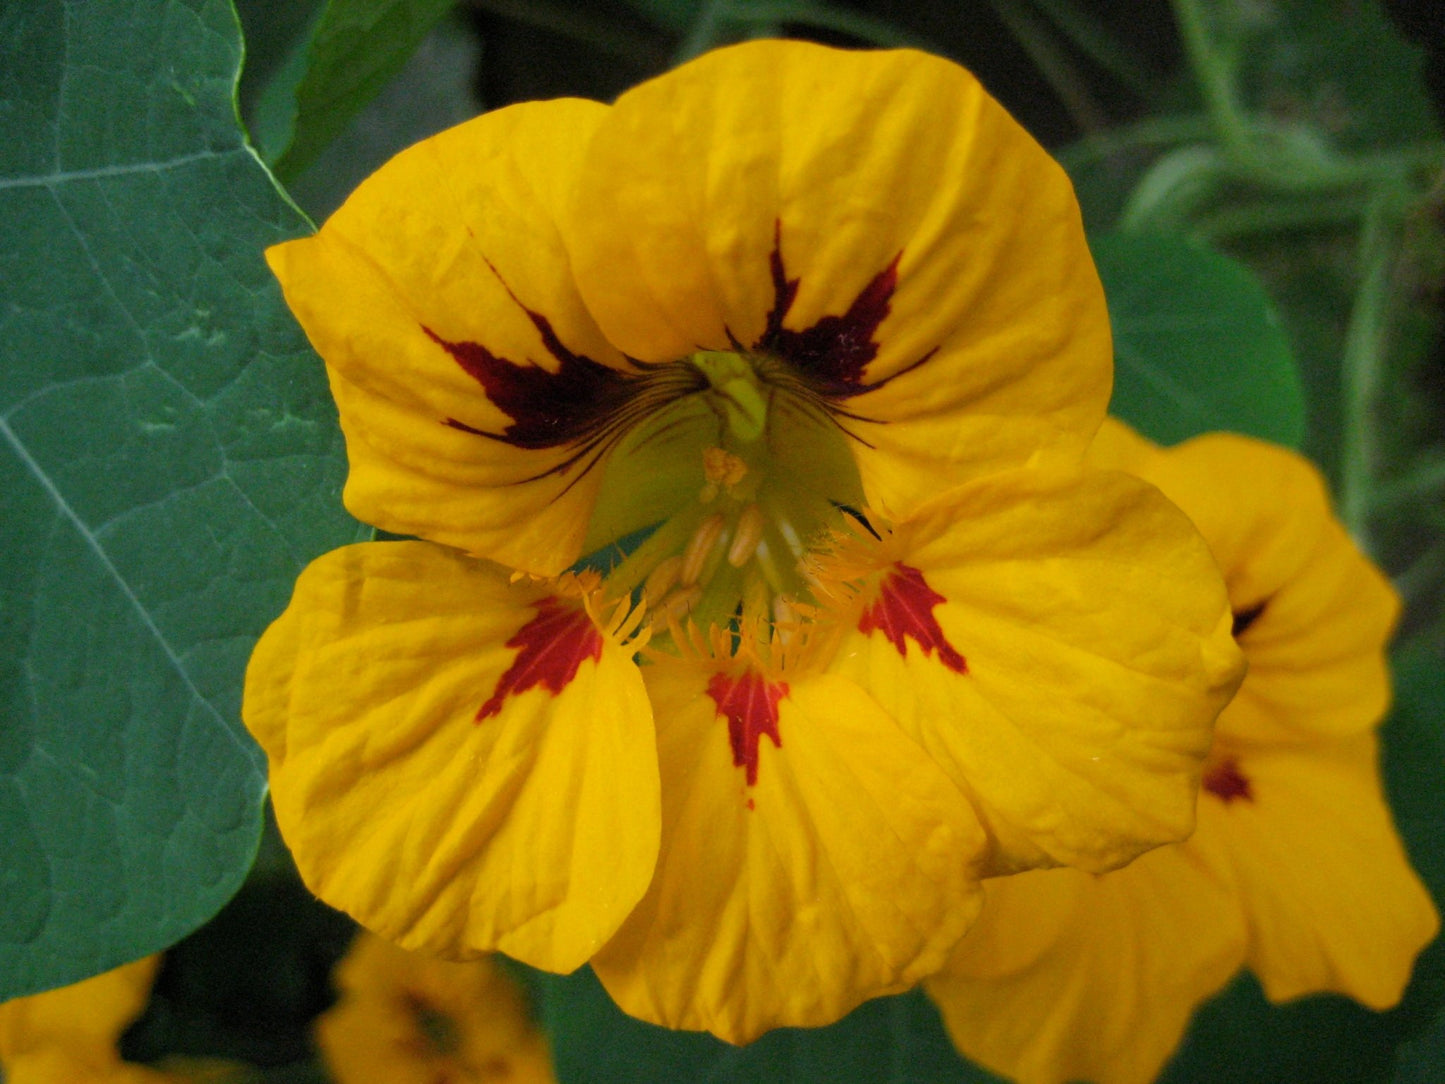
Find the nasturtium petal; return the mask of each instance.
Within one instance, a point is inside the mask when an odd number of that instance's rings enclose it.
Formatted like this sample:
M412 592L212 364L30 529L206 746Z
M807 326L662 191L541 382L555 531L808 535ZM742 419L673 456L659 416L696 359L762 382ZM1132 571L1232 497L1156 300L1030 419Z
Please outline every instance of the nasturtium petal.
M1378 722L1388 705L1390 682L1383 649L1399 611L1399 599L1386 578L1359 550L1333 514L1325 482L1314 465L1290 450L1235 434L1207 434L1168 449L1159 448L1111 418L1102 429L1089 455L1096 463L1130 472L1159 487L1199 528L1224 573L1239 635L1248 653L1250 674L1219 722L1222 730L1247 734L1251 741L1311 741L1366 732Z
M1224 750L1238 749L1237 770L1248 783L1249 796L1225 802L1207 792L1200 797L1200 828L1190 844L1218 873L1237 879L1239 900L1250 929L1248 963L1273 1001L1326 991L1345 994L1375 1009L1389 1008L1401 999L1417 954L1439 931L1439 919L1429 894L1408 862L1380 786L1377 736L1364 733L1303 748L1297 744L1254 747L1223 741Z
M316 1020L315 1034L331 1080L339 1084L446 1084L490 1080L513 1084L555 1084L546 1041L530 1018L525 994L496 957L454 962L404 950L363 931L334 971L333 980L340 996L336 1004Z
M294 312L331 372L351 457L346 504L361 519L395 532L418 535L545 575L559 572L578 557L601 471L584 471L568 438L596 398L622 394L626 363L599 333L574 290L556 222L558 204L589 135L607 107L579 99L510 106L441 133L396 156L360 187L314 236L275 247L267 255Z
M30 996L9 1000L0 1006L0 1067L13 1068L13 1060L51 1046L65 1048L93 1046L112 1055L123 1031L144 1011L160 961L159 956L149 956L74 984Z
M1064 174L966 71L942 59L911 51L849 53L801 42L776 40L719 50L624 94L601 122L584 158L564 236L579 290L608 339L631 356L662 363L699 350L741 347L782 358L861 420L848 420L869 501L874 508L901 516L937 490L940 469L964 478L1048 452L1077 455L1102 417L1109 390L1111 356L1105 302L1086 247L1071 187Z
M703 664L660 661L646 669L658 721L664 830L656 877L646 896L592 965L623 1010L667 1027L709 1031L730 1042L744 1042L777 1025L811 1026L831 1023L867 997L902 990L938 968L977 910L980 894L973 876L985 839L970 805L923 751L860 688L829 675L787 676L785 692L771 682L777 712L773 734L758 736L756 774L738 761L724 705L709 692L712 676Z
M943 639L967 664L962 671L940 651L922 651L924 635L904 640L907 651L864 617L838 650L837 670L866 687L977 801L995 842L994 870L1060 863L1097 872L1119 866L1150 846L1181 839L1192 830L1195 788L1215 717L1238 683L1242 669L1222 583L1199 534L1157 490L1119 472L1067 473L1025 469L964 486L898 528L878 548L918 574L940 601L929 610Z
M1193 1009L1225 984L1244 960L1246 937L1230 880L1217 877L1186 847L1169 846L1152 850L1126 867L1101 877L1071 869L1037 870L987 881L984 909L943 970L925 984L960 1052L1021 1084L1059 1084L1079 1080L1126 1084L1149 1084L1181 1038Z
M404 947L459 957L497 949L545 970L571 970L587 960L616 928L648 884L657 852L659 799L652 719L645 689L629 651L600 631L559 670L525 657L528 629L556 608L581 606L539 587L511 584L505 570L423 542L358 544L324 555L303 572L289 608L262 638L247 674L245 721L267 751L276 816L306 882L319 897ZM576 647L574 624L558 642Z

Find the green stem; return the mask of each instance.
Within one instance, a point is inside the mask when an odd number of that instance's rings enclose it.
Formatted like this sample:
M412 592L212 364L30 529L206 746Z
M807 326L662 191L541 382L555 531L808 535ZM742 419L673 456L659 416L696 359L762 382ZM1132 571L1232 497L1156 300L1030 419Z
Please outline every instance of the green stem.
M1217 138L1228 154L1242 160L1248 160L1251 146L1247 125L1235 99L1233 61L1217 48L1206 25L1206 18L1201 0L1172 0L1185 51L1196 78Z
M519 24L551 32L574 41L582 42L606 54L649 66L659 63L659 51L653 39L618 26L616 20L590 13L585 6L553 0L470 0L470 5L477 10L498 16ZM662 51L662 60L666 55L665 47Z
M1413 608L1413 604L1431 597L1432 593L1438 595L1440 579L1445 575L1445 544L1437 541L1401 573L1393 578L1394 585L1408 610Z
M1348 322L1342 358L1343 417L1340 506L1342 519L1363 550L1370 551L1369 514L1377 457L1374 412L1379 393L1388 332L1391 277L1394 253L1395 190L1383 189L1376 193L1366 213L1358 255L1360 281Z
M721 40L720 25L726 21L730 6L728 0L704 0L686 36L680 44L673 57L673 65L679 65L702 54Z
M1306 200L1272 199L1231 205L1195 218L1194 231L1213 242L1221 242L1256 234L1336 228L1353 224L1365 213L1370 198L1365 194L1340 193Z
M1371 511L1383 512L1423 497L1432 497L1441 491L1445 491L1445 457L1421 464L1405 475L1379 487L1370 495Z
M1076 125L1086 132L1102 131L1108 127L1107 115L1094 97L1085 80L1051 35L1023 5L1022 0L991 0L991 5L997 15L1028 55L1060 100Z
M1059 151L1055 156L1061 165L1071 174L1107 159L1139 149L1174 146L1182 143L1203 141L1211 132L1209 119L1201 114L1148 118L1118 129L1087 135Z
M1218 191L1224 180L1224 165L1219 151L1211 145L1197 144L1178 148L1160 157L1136 185L1119 217L1118 228L1125 231L1179 227L1192 212Z
M734 0L728 11L728 18L739 23L756 23L771 24L788 23L838 32L870 44L887 47L916 47L936 52L940 50L883 20L855 12L834 8L828 5L785 0Z
M1151 102L1158 93L1157 78L1139 64L1136 55L1105 30L1089 13L1082 10L1071 0L1033 0L1034 5L1066 35L1081 52L1141 98Z

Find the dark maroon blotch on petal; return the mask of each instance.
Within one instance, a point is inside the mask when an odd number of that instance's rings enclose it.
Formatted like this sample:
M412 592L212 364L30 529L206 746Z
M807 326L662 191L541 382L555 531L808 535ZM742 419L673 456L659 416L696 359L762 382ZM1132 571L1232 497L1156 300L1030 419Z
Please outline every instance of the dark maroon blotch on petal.
M449 418L446 424L465 431L497 439L521 449L540 449L569 445L590 438L627 404L634 392L633 379L627 374L567 350L557 339L545 317L528 311L548 350L559 364L555 372L536 365L519 364L495 354L478 342L451 342L423 326L425 333L440 346L484 389L488 400L514 420L501 433L491 433Z
M897 285L901 252L865 286L842 315L826 315L804 330L790 330L782 324L796 298L800 279L787 277L780 246L781 224L775 223L774 246L769 259L775 299L763 333L751 349L782 359L795 368L822 395L833 398L845 398L878 389L894 377L874 382L865 381L864 370L878 355L877 330L891 310L891 300ZM932 351L903 370L911 369L932 357Z
M1254 795L1250 781L1241 771L1238 761L1232 757L1228 757L1206 768L1201 783L1203 790L1221 799L1227 804L1236 800L1254 801Z

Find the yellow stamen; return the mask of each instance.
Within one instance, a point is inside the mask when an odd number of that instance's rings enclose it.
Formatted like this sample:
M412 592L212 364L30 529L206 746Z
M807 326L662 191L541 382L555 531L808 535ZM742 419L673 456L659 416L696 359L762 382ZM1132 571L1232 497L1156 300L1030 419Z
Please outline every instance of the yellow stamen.
M679 578L683 586L691 586L697 582L716 543L720 540L726 521L723 515L715 513L704 519L698 526L688 543L683 555Z
M774 635L781 645L786 646L792 641L797 630L799 619L798 613L788 598L778 594L772 601L772 613L774 625Z
M648 575L643 586L644 595L649 599L662 599L677 582L683 565L683 558L679 555L674 555L661 561Z
M660 623L671 623L679 620L693 609L702 597L703 593L701 586L696 584L686 588L676 590L654 608L655 619Z
M727 560L733 567L740 568L750 560L762 539L765 525L765 518L757 503L748 505L739 516L735 528L733 539L727 553Z

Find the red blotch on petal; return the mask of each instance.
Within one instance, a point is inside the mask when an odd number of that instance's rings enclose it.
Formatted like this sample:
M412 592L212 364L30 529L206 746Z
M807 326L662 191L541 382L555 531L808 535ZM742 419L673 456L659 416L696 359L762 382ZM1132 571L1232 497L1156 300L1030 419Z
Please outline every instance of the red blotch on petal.
M769 681L757 673L748 671L737 677L722 673L714 673L706 690L716 704L718 712L727 718L730 742L735 766L745 768L747 785L752 786L757 782L759 746L762 735L767 735L776 747L781 746L778 728L778 703L790 692L786 683Z
M966 660L947 640L932 612L934 607L947 600L929 586L918 569L896 562L879 584L878 596L860 615L858 627L862 633L882 632L894 645L902 656L907 656L907 638L912 638L926 655L935 654L943 665L959 674L968 673Z
M571 682L584 660L599 660L603 647L603 638L584 609L548 596L539 602L535 616L513 635L506 646L520 649L512 664L499 680L493 693L477 712L477 722L500 713L504 698L541 686L556 695Z
M1237 759L1230 757L1209 766L1204 773L1201 784L1203 789L1219 798L1226 803L1239 799L1252 802L1254 797L1250 780L1241 772Z

